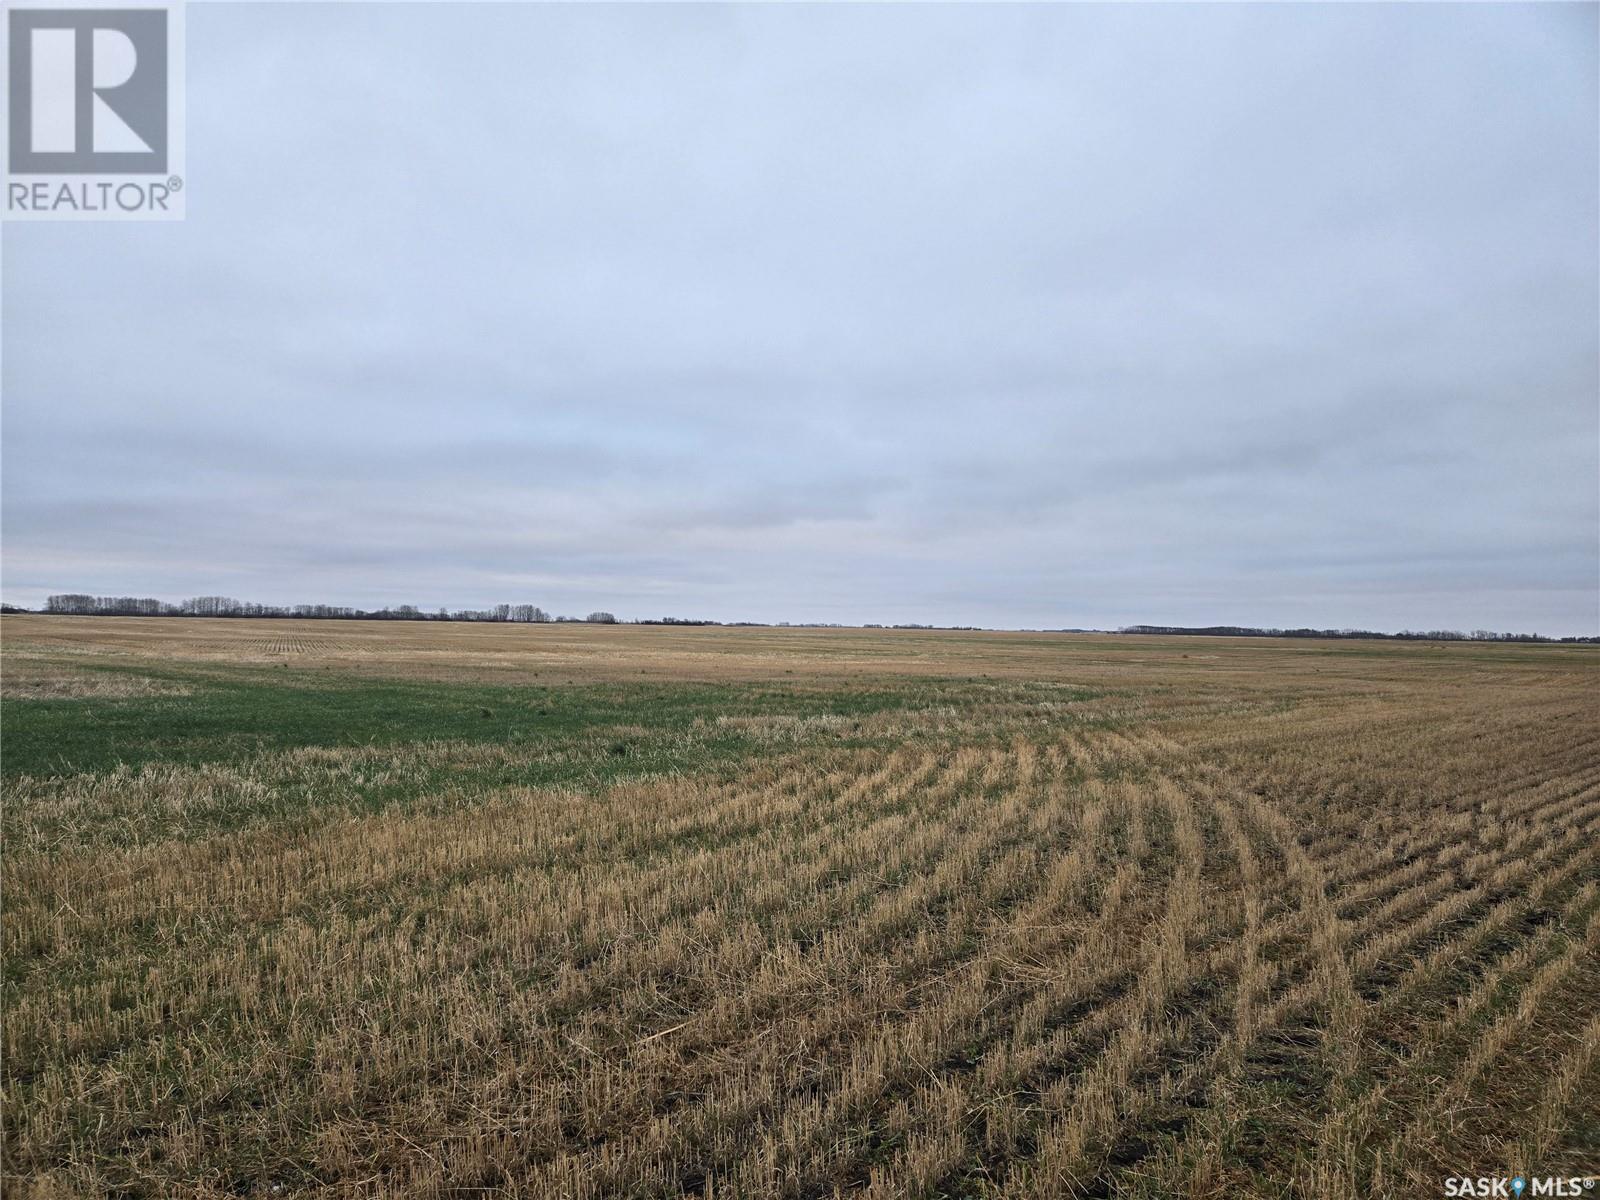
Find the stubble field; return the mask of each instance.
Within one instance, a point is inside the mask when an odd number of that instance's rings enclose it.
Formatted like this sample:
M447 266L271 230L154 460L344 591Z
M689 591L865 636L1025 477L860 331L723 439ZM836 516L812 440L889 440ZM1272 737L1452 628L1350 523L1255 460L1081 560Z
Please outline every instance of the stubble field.
M1600 1174L1600 655L1591 647L1148 638L968 633L6 617L4 625L4 1176L20 1196L678 1197L1432 1196L1450 1175Z

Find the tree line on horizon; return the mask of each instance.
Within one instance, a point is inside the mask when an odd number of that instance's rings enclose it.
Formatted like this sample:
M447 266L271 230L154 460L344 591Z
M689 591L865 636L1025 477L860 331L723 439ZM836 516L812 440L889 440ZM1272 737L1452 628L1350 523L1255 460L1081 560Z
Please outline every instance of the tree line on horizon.
M466 622L623 624L685 626L836 628L847 627L835 622L760 622L671 617L622 620L609 611L598 610L581 617L551 614L536 604L499 604L483 609L425 609L408 604L372 610L324 604L268 605L218 595L200 596L173 603L155 598L64 593L49 596L41 612L51 615L433 621ZM1304 638L1344 640L1383 640L1589 644L1600 643L1600 637L1551 637L1535 633L1444 630L1385 632L1359 629L1270 628L1223 625L1200 627L1140 624L1122 627L1116 633L1141 635ZM978 631L981 627L968 625L942 626L919 623L884 624L867 622L862 629ZM5 603L0 612L25 613L33 610ZM1037 631L1092 633L1103 631L1073 628Z
M41 612L50 615L367 620L622 624L679 626L845 628L838 622L776 622L730 621L670 616L621 620L613 612L598 610L581 617L552 614L534 604L500 604L484 609L423 609L414 605L401 605L372 610L323 604L268 605L217 595L197 596L176 603L148 597L103 596L75 593L49 595ZM939 626L906 622L897 625L867 624L861 628L977 630L977 626ZM34 610L4 603L0 612L27 613Z
M335 619L437 621L472 621L533 623L580 622L615 625L619 620L613 613L595 610L582 618L554 615L534 604L499 604L486 609L426 610L409 604L373 610L323 604L273 605L241 601L231 597L215 595L193 597L176 603L147 597L115 597L68 593L48 596L43 612L52 615L87 615L110 616Z
M1230 626L1185 627L1158 625L1132 625L1117 631L1126 634L1337 639L1555 643L1591 643L1600 642L1598 637L1568 637L1556 638L1534 633L1498 632L1480 629L1467 632L1456 630L1401 631L1393 634L1360 629L1266 628Z

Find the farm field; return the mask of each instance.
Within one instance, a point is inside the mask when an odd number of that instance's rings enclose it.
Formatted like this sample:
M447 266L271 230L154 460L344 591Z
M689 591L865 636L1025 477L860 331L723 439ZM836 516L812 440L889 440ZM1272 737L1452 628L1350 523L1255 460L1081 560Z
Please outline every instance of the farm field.
M892 631L21 617L3 622L4 1184L15 1197L680 1197L1436 1196L1451 1176L1600 1175L1600 651L1594 647Z

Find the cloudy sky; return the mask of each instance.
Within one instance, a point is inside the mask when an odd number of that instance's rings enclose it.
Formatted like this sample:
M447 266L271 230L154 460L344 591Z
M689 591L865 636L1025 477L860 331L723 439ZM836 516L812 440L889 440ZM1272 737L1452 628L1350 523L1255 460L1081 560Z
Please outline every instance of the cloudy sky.
M770 619L1111 627L1136 622L1600 630L1600 247L1597 243L1597 7L1590 5L1211 7L193 6L188 15L188 220L180 224L15 224L4 229L4 594L17 603L58 591L429 606L531 601L559 611Z

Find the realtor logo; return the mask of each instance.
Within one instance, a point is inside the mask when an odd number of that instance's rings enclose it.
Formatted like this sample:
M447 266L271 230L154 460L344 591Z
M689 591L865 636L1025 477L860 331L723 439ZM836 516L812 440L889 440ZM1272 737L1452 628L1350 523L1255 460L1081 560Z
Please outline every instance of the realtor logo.
M12 173L165 173L167 168L167 13L163 10L11 10L10 17L10 169Z
M6 217L56 219L181 219L182 84L182 9L180 4L147 4L141 7L96 6L96 0L79 0L71 7L43 2L9 6L5 15L6 107Z

